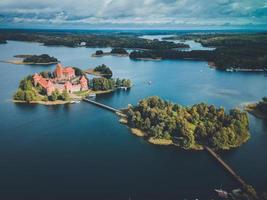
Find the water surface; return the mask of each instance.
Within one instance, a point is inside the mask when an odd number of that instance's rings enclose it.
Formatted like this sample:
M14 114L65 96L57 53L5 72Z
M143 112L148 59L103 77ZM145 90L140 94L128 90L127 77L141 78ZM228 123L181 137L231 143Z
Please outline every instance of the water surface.
M128 199L168 199L198 198L202 199L213 194L213 189L222 186L228 190L238 187L233 179L208 155L204 152L188 152L170 147L162 147L149 144L142 139L132 135L127 128L119 123L116 115L84 102L79 104L52 106L15 104L11 102L12 95L16 90L20 79L30 74L46 70L53 70L55 66L41 66L19 65L0 63L1 74L0 79L0 152L1 167L0 174L0 198L5 199ZM234 73L217 71L209 68L206 62L186 61L133 61L126 57L119 57L109 56L96 58L90 56L97 49L85 48L47 47L37 43L32 43L8 41L8 44L0 45L0 60L6 60L17 54L38 54L47 53L58 58L65 65L74 66L86 69L104 63L112 68L115 77L131 78L135 86L128 92L118 92L97 97L98 101L119 108L125 107L129 104L136 104L140 99L153 95L157 95L165 99L184 105L190 105L201 102L222 106L228 109L239 106L246 102L257 101L266 95L267 79L262 73ZM260 190L267 189L266 157L267 143L267 123L250 115L251 140L240 148L223 154L223 158L248 182ZM152 81L151 85L147 85L147 81ZM102 49L108 51L111 49Z

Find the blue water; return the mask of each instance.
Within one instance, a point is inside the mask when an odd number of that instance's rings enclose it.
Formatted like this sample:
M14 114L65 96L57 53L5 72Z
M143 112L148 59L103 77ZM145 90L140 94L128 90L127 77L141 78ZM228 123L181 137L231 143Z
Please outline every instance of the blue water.
M35 66L0 63L1 74L0 81L0 199L123 199L190 199L197 198L204 199L208 196L214 195L213 189L221 186L225 189L230 190L238 187L237 183L208 155L204 152L196 152L184 151L171 147L162 147L149 144L141 138L136 137L131 134L127 127L120 124L116 115L84 102L78 104L54 106L15 104L11 102L12 95L16 90L20 79L32 73L48 70L53 70L55 66ZM37 43L32 43L8 41L8 44L0 45L0 60L6 60L17 54L36 54L47 53L58 58L65 65L78 67L85 69L104 63L112 68L115 77L131 78L135 86L128 92L118 92L97 97L97 100L117 108L122 108L130 104L136 104L140 99L153 95L157 95L165 99L184 105L191 105L202 101L229 109L235 107L240 107L243 103L257 101L266 95L267 79L262 73L234 73L217 71L209 68L206 62L186 61L133 61L126 57L117 57L109 56L96 58L90 56L97 49L85 48L47 47ZM266 158L267 146L267 122L249 115L251 135L251 140L240 148L229 152L223 153L222 157L249 183L256 187L259 191L267 189L267 162ZM147 81L152 81L151 85L147 85Z

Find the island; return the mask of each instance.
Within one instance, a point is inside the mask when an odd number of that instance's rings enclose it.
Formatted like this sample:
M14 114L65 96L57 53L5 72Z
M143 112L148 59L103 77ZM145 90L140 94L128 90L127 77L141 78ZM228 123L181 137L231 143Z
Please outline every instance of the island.
M60 63L58 63L54 72L43 72L28 76L20 81L19 87L17 91L12 98L15 103L35 103L49 105L53 105L71 103L82 99L91 94L100 94L105 93L112 92L123 87L127 89L132 86L130 79L111 79L111 76L107 78L103 77L99 78L93 78L90 82L85 72L80 69L76 67L65 67Z
M50 56L47 54L42 54L40 55L33 55L25 57L23 60L24 63L41 64L57 64L59 62L57 58Z
M85 71L86 73L91 74L98 76L101 76L98 78L93 78L92 81L92 89L95 91L102 91L102 93L104 93L116 90L117 89L122 89L126 90L132 87L132 84L130 80L128 79L119 79L121 78L114 79L112 78L113 74L112 70L104 64L103 64L94 68L93 70L91 69Z
M50 65L59 63L58 59L54 57L50 56L47 54L43 54L39 55L15 55L14 57L23 59L21 60L12 60L6 61L7 63L18 64L38 65Z
M93 69L87 69L85 72L89 74L96 75L94 76L99 76L107 78L111 78L113 75L113 73L109 67L108 68L105 64L101 64L103 65L100 65L96 67Z
M97 50L93 55L92 53L92 57L98 57L110 55L115 56L127 56L130 54L123 48L114 48L109 52L104 52L101 50Z
M267 119L267 97L263 97L262 100L257 103L255 103L249 104L245 106L245 110L257 117L259 118L266 119Z
M246 113L236 109L231 109L228 114L223 108L216 108L215 106L202 103L186 107L163 100L157 96L153 96L140 101L137 106L130 106L123 111L127 117L120 121L125 123L130 127L133 134L144 137L150 143L161 145L174 145L180 148L190 150L203 150L203 146L207 146L217 150L227 150L241 146L244 143L250 138L248 117Z
M188 54L186 58L184 58L177 56L176 59L199 59L199 57L203 60L210 61L210 64L218 69L228 71L267 71L267 34L263 32L264 33L231 33L233 34L228 33L190 34L178 35L164 38L162 39L173 40L193 40L200 43L205 47L212 47L217 49L208 52L204 51L200 51L196 53L192 52Z

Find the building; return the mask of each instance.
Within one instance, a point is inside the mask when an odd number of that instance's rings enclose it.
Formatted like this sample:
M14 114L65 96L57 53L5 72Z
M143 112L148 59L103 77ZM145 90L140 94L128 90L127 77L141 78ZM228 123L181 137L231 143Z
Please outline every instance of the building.
M61 65L63 64L58 63L54 72L54 73L58 80L70 80L75 77L75 70L71 67L65 67L65 68Z
M55 78L45 78L41 75L36 73L33 77L33 81L35 86L39 85L43 88L47 95L49 96L53 93L52 92L56 90L61 93L65 90L69 93L71 93L81 91L85 91L89 89L88 86L88 80L84 77L86 76L76 77L75 75L75 71L72 67L68 67L64 68L61 64L58 64L54 72L55 76Z
M88 81L87 80L83 75L80 80L81 90L80 88L81 91L88 90Z

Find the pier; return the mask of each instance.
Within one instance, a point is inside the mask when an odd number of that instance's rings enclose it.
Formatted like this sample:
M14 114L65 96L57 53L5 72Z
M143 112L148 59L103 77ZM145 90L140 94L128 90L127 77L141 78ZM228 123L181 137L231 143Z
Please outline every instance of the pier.
M228 172L238 181L245 191L251 194L256 199L258 198L256 192L251 190L251 189L255 190L241 178L228 164L224 162L222 158L214 151L210 148L206 146L204 146L205 150L214 158L219 162L224 169Z

